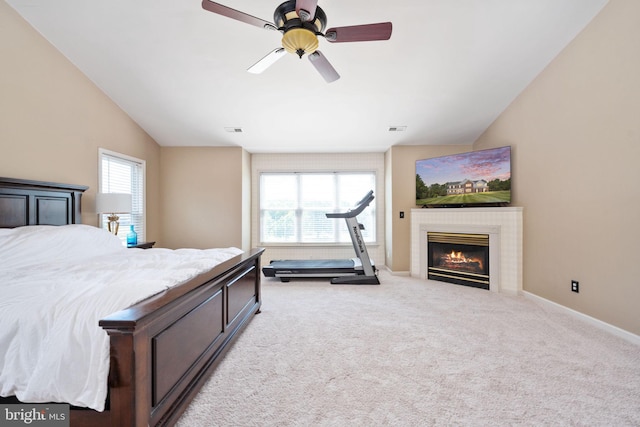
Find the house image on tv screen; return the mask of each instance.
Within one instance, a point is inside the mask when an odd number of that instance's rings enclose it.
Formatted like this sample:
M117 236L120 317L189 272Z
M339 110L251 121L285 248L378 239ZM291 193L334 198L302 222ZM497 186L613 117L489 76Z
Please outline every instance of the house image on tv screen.
M511 202L511 147L502 147L450 155L416 161L416 204L423 207L443 207L492 206L505 206Z
M447 183L447 195L477 193L488 192L489 190L488 182L484 180L480 180L472 181L468 179L464 179L463 181L457 182L451 182Z

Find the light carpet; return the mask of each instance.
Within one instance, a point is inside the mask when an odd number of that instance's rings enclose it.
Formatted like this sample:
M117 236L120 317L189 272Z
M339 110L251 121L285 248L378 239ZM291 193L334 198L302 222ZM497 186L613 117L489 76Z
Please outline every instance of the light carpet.
M474 288L396 276L380 270L381 286L330 285L327 281L294 281L284 284L275 279L263 279L263 311L252 320L178 422L179 427L232 426L640 426L640 347L554 308L523 297L500 294Z

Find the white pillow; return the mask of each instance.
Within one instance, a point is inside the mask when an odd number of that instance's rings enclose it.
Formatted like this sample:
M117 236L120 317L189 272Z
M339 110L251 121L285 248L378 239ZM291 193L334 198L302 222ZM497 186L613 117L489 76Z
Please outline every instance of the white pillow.
M85 259L91 257L108 254L117 251L127 250L118 238L106 230L91 226L79 224L59 226L28 226L11 229L3 229L0 235L0 268L7 268L26 267L47 262L59 262Z

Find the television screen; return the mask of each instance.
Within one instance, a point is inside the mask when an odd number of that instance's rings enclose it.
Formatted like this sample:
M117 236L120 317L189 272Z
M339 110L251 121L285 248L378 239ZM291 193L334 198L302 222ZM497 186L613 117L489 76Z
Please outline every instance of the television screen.
M426 207L502 206L511 202L511 146L482 150L416 161L416 205Z

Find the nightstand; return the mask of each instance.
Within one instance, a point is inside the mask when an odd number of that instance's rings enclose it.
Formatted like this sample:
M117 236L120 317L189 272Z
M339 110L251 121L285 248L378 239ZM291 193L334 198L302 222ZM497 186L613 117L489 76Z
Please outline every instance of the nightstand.
M148 249L153 247L153 246L156 242L154 241L152 242L142 242L132 246L128 246L128 248L133 248Z

